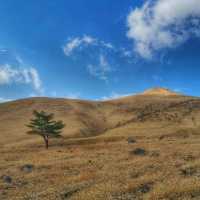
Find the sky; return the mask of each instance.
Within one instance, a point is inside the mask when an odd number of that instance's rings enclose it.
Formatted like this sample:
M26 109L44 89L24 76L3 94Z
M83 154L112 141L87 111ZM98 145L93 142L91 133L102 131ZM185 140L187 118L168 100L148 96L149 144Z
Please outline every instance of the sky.
M146 89L154 87L163 87L189 95L200 96L200 0L103 0L99 1L89 0L41 0L20 0L16 1L10 0L0 0L0 9L0 102L23 98L39 96L88 99L93 100L105 100L138 93Z

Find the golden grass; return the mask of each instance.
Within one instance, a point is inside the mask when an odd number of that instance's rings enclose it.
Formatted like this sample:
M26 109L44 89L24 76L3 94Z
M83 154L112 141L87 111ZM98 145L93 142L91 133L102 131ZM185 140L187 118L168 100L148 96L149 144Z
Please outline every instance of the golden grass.
M65 199L80 200L162 200L200 200L200 145L199 122L200 114L199 110L200 100L191 97L179 96L155 96L139 95L132 97L128 97L117 100L102 102L94 102L74 100L39 98L17 101L0 105L0 200L61 200ZM50 149L46 150L40 137L26 135L26 124L31 117L33 109L43 110L55 113L57 119L63 120L66 124L63 134L63 138L56 140L50 140ZM21 169L25 164L32 164L35 168L30 172L26 172ZM12 183L7 183L2 179L3 174L12 177ZM145 150L145 155L135 155L134 150L138 148ZM127 143L127 137L133 137L137 142Z
M0 180L0 199L6 200L25 199L42 199L46 200L61 199L93 200L109 199L113 200L118 199L146 199L150 200L163 199L200 199L200 178L198 172L200 168L200 137L191 135L188 139L181 138L174 140L162 140L143 138L137 139L137 142L133 144L128 144L124 137L120 139L97 140L94 144L91 139L85 139L87 142L80 144L67 144L60 146L53 145L49 150L45 150L41 144L34 143L30 146L26 143L24 146L1 148L0 153L1 158L0 163L0 176L5 175L11 176L13 180L12 184L7 184ZM131 151L137 148L144 148L148 153L144 156L131 154ZM33 164L34 168L32 172L28 173L22 171L20 167L26 164ZM197 173L186 175L182 172L189 167L197 169Z

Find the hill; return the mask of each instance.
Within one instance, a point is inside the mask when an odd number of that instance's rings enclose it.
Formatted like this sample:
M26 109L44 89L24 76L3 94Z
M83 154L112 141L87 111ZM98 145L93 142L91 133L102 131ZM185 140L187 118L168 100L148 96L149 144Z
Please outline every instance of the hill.
M196 97L191 97L162 88L154 88L139 94L106 101L93 101L45 98L29 98L0 104L0 199L7 200L24 199L61 200L65 199L84 200L133 200L155 200L160 199L165 200L178 199L176 200L200 199L200 156L199 152L200 146L199 124L200 110L200 99ZM56 118L63 120L66 126L62 134L63 138L50 141L50 150L45 150L41 137L26 135L26 125L32 116L33 110L42 110L54 113Z
M49 112L55 113L56 118L63 120L66 125L63 135L67 138L84 137L89 137L98 135L115 133L119 130L123 128L133 127L132 130L136 130L135 128L143 126L146 128L153 126L158 127L163 126L163 124L168 124L168 126L184 126L193 127L196 119L199 117L200 99L177 94L166 89L160 88L157 88L148 90L141 94L103 102L97 101L74 100L64 99L38 98L33 98L14 101L0 104L0 133L1 141L0 143L5 144L12 142L16 142L28 139L32 139L29 135L25 135L27 130L26 126L31 118L33 110L43 110ZM129 133L125 129L122 135Z

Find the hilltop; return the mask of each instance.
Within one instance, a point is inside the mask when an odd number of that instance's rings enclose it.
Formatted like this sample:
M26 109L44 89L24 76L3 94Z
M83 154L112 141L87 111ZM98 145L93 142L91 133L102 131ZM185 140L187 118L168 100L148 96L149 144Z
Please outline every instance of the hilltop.
M147 90L142 93L144 95L159 95L163 96L163 95L167 96L180 95L182 94L178 93L177 93L168 89L164 88L156 87L158 88L152 88Z
M0 104L0 154L1 158L0 165L0 198L5 200L28 199L61 200L65 199L84 200L99 200L103 199L116 200L120 199L127 200L148 200L161 199L165 200L178 199L191 199L196 200L200 198L200 182L199 178L200 168L200 137L199 133L200 103L200 98L180 94L163 88L153 88L142 93L122 98L104 101L94 101L46 98L30 98ZM27 125L35 109L54 113L56 119L63 120L66 125L61 138L50 141L50 150L45 150L41 137L26 135Z

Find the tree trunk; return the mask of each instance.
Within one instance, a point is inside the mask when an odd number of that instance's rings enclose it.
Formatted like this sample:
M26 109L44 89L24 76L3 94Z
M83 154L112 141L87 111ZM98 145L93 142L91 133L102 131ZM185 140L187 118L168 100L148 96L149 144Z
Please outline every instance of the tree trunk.
M48 149L49 145L48 136L46 136L44 137L45 145L46 149Z

